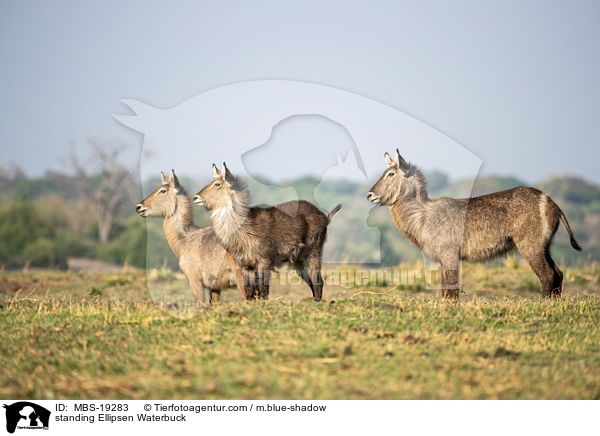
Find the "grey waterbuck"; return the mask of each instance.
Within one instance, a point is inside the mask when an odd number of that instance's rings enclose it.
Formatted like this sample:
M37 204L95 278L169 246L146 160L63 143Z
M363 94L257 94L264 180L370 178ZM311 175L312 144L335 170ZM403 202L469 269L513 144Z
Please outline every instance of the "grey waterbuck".
M329 222L342 205L336 206L327 216L308 201L291 201L271 207L252 207L250 203L250 194L245 184L240 178L233 176L224 163L222 172L213 163L213 172L214 180L201 190L194 198L194 202L211 210L211 221L214 231L221 243L242 268L246 299L267 298L269 293L270 271L286 262L296 269L300 275L310 287L315 301L320 301L322 297L323 280L321 273L322 254Z
M179 261L179 266L188 279L191 290L196 300L205 302L218 301L222 289L230 286L230 279L232 271L238 288L243 295L241 271L233 259L221 245L210 227L200 228L193 224L193 216L192 203L172 170L168 180L161 172L161 184L148 196L136 206L137 213L143 217L155 217L164 218L164 230L167 241L171 249Z
M541 290L544 297L560 296L562 292L562 273L550 256L550 246L561 219L569 234L572 247L581 252L581 248L575 239L565 215L548 195L534 188L520 187L468 199L454 199L448 198L430 199L427 192L425 178L419 169L404 160L397 149L395 161L386 153L384 157L387 168L367 195L367 199L376 204L390 206L393 220L399 229L429 258L440 263L442 268L442 289L444 297L459 298L459 260L476 261L485 261L517 249L536 274L541 282Z

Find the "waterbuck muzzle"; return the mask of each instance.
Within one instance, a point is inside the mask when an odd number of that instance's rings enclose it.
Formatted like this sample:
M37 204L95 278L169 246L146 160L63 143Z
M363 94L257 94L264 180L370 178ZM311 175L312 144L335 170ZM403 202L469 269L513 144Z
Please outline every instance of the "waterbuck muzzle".
M205 200L201 198L199 193L193 197L193 203L199 206L205 206L206 204Z
M381 200L381 196L377 195L376 195L371 191L367 193L367 200L375 204L380 204Z
M144 203L138 203L136 206L136 213L143 217L146 217L147 208L142 204Z

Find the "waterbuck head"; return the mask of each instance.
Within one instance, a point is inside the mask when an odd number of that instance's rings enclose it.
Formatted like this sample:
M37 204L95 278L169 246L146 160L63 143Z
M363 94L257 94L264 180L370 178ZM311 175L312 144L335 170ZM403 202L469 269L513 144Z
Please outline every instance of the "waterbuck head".
M397 149L396 152L396 161L386 152L384 155L386 169L380 178L370 190L367 195L367 199L373 203L383 205L391 205L399 200L408 196L426 197L425 185L425 181L419 170L404 160Z
M186 195L185 191L181 186L173 170L172 169L169 180L166 178L163 172L161 172L161 185L159 186L141 202L136 205L136 212L143 217L160 217L162 218L171 216L177 208L177 195Z
M200 190L194 197L193 202L200 206L204 206L210 210L222 209L223 208L227 209L233 207L235 194L241 188L239 179L231 174L224 161L223 164L223 171L220 171L214 163L212 166L214 180Z

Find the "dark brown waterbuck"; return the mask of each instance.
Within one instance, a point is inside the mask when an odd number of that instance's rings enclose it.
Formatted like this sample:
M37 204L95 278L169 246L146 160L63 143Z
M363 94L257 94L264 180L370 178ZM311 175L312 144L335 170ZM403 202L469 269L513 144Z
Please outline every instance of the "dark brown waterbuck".
M550 256L550 246L561 219L569 234L572 247L581 252L581 248L575 239L564 213L548 195L534 188L520 187L472 198L462 199L443 198L430 200L426 188L426 181L420 170L403 159L397 150L397 160L392 159L387 152L384 156L387 168L367 195L367 199L376 204L390 206L393 220L402 233L414 243L429 258L440 263L442 268L442 290L445 297L458 298L460 285L459 272L460 260L480 262L500 256L517 249L539 278L543 297L561 296L563 274Z
M211 221L214 232L221 243L242 269L246 299L268 298L269 290L270 271L284 263L290 264L310 287L315 301L322 300L323 279L321 274L322 254L329 222L342 205L336 206L327 216L310 202L301 200L282 203L272 207L251 207L250 194L245 184L240 178L233 176L224 163L222 172L213 163L213 172L214 180L202 189L194 198L194 202L211 210Z
M238 289L243 293L241 271L233 259L221 245L210 227L200 228L194 225L192 205L190 200L173 171L168 180L161 171L161 184L148 196L136 206L137 213L143 217L153 217L164 218L164 230L167 241L171 249L179 261L179 266L188 279L192 293L197 301L202 301L206 303L219 300L221 290L231 285L231 278L233 274Z

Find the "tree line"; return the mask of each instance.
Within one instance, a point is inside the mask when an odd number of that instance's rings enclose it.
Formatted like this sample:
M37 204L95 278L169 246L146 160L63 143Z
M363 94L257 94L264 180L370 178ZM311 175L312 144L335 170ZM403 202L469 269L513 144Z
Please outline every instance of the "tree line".
M81 159L74 154L70 155L68 172L49 171L40 177L29 177L19 168L3 169L0 174L0 264L6 268L20 268L26 265L41 267L66 268L70 257L85 257L116 264L127 264L138 267L166 265L176 269L177 263L165 241L160 220L142 219L135 214L135 204L142 199L142 191L148 192L159 184L159 177L145 180L140 188L137 168L122 164L122 146L97 142L90 145L88 160ZM314 177L303 177L285 182L285 186L295 189L299 197L314 201L324 208L340 203L344 204L343 212L336 219L340 228L374 228L381 234L380 253L381 262L388 267L421 259L419 251L397 231L386 208L372 209L364 197L370 185L344 180L320 180ZM576 265L600 260L600 186L576 176L551 176L534 185L554 198L566 214L577 237L585 248L583 254L573 253L563 230L559 230L552 252L559 263ZM438 171L427 174L430 197L478 195L527 184L515 177L495 176L481 177L474 182L461 180L453 182L443 173ZM328 236L327 249L342 254L336 261L369 262L373 257L373 246L358 239L354 240L342 232L333 232ZM256 203L272 204L292 199L274 183L259 178L248 181ZM208 213L195 207L196 224L208 225ZM182 176L182 184L191 192L202 183ZM152 250L146 254L147 238L152 238Z

